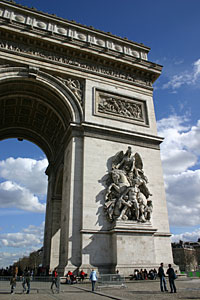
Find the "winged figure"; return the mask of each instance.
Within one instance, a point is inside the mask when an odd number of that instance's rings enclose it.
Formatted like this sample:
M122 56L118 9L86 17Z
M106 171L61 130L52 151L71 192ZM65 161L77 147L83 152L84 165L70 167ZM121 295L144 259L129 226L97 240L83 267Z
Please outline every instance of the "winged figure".
M107 188L105 196L105 201L104 208L108 218L111 222L117 219L122 220L134 220L138 222L145 222L150 220L151 216L152 209L152 205L147 205L147 203L152 203L152 201L148 199L151 194L147 186L148 180L144 173L143 168L143 164L142 159L139 153L136 153L133 155L131 147L129 146L126 152L120 151L116 153L112 160L112 169L109 175L109 180L107 183Z

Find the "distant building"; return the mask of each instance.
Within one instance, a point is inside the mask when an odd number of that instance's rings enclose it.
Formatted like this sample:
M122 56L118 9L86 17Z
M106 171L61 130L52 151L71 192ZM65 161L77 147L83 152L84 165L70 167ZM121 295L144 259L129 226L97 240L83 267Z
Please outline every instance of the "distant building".
M174 261L175 264L179 266L181 272L182 271L192 271L199 270L200 268L200 240L199 238L197 242L184 242L180 240L178 243L172 243L172 249Z

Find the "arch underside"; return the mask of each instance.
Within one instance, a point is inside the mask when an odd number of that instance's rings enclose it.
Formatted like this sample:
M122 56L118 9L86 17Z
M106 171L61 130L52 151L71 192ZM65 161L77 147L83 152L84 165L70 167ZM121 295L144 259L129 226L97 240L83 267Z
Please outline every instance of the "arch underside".
M73 120L67 107L60 99L58 95L52 90L46 87L38 81L31 79L19 79L11 80L6 80L0 83L0 140L8 138L15 138L26 139L36 144L44 151L49 161L54 161L58 153L62 147L68 125Z

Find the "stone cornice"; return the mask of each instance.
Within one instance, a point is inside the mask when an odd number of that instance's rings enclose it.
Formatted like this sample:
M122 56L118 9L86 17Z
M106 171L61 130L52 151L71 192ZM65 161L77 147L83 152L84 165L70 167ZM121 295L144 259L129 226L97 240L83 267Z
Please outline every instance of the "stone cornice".
M84 72L94 74L108 78L113 78L123 82L132 83L136 86L141 86L152 91L152 84L158 74L156 75L149 70L139 68L138 65L121 63L121 61L112 59L112 61L104 57L103 59L91 53L86 53L82 50L80 51L69 48L65 49L63 45L55 45L55 43L51 45L49 42L41 40L36 40L28 35L23 37L18 34L14 34L11 32L2 30L0 33L0 50L2 53L1 57L5 56L8 61L10 56L13 61L16 54L16 61L19 62L19 54L21 58L20 61L21 65L24 59L24 63L27 64L27 58L49 63L53 63L56 69L57 65Z
M154 234L156 235L154 236L159 237L170 237L173 235L169 232L158 232Z
M33 28L45 30L45 31L57 34L61 36L65 36L90 43L95 44L101 47L113 49L115 51L119 52L133 56L139 57L147 60L147 55L150 49L150 48L142 44L131 41L126 38L122 38L96 29L91 26L89 27L78 23L74 21L70 21L56 16L33 9L14 3L14 1L8 1L2 0L0 3L0 16L12 22L28 25Z
M117 129L110 127L101 126L96 124L90 123L82 123L81 125L73 123L71 123L70 128L66 134L65 142L69 141L72 137L85 137L83 136L97 138L106 140L113 141L130 144L153 149L160 150L159 144L163 142L163 138L151 135L136 132L119 129Z
M0 1L0 14L1 28L7 30L14 31L22 36L27 36L35 38L42 38L43 44L46 42L53 42L56 48L56 43L61 47L62 45L62 52L66 51L66 47L71 48L71 50L75 49L87 54L94 54L104 58L105 59L114 60L118 64L117 68L119 68L119 62L149 73L149 78L153 83L160 74L162 67L154 63L147 61L147 54L150 49L141 44L138 44L91 28L50 15L27 8L5 1ZM106 63L108 66L108 61ZM54 51L53 46L52 49Z

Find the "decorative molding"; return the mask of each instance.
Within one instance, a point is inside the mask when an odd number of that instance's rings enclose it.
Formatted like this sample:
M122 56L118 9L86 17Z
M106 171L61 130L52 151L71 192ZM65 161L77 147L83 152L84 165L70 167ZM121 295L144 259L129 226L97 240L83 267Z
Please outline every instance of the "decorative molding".
M155 233L155 236L158 237L170 237L173 235L171 233L165 232L159 232Z
M55 35L55 37L67 38L71 40L71 41L75 40L87 45L88 46L93 46L97 47L101 49L110 50L117 52L122 55L139 58L143 60L147 60L147 55L150 49L142 44L137 43L130 41L125 38L121 38L108 33L97 30L92 27L88 27L77 23L73 21L70 21L56 17L55 15L51 15L36 11L22 6L16 5L13 3L4 3L6 2L0 4L0 16L2 19L15 25L28 27L31 31L37 30Z
M95 114L101 116L112 118L117 120L119 118L124 120L128 122L136 123L138 125L144 125L148 126L149 124L148 119L146 102L144 101L133 99L123 96L121 96L113 94L98 90L96 90L95 93L95 104L96 109Z
M1 64L0 62L0 69L2 69L7 68L11 66L10 64Z
M121 129L117 129L109 126L105 128L105 126L98 125L94 123L82 122L80 127L79 125L72 123L70 125L70 129L71 133L67 133L67 136L73 136L80 137L85 136L93 138L106 140L121 143L130 144L134 146L136 146L148 148L157 150L161 150L159 145L163 142L163 138L156 136L145 134L127 130Z
M4 50L12 53L16 53L20 55L33 56L37 57L37 59L47 60L55 63L64 65L76 69L87 72L93 73L107 77L112 78L116 78L120 80L133 83L137 85L152 89L152 74L148 72L146 73L143 71L136 70L130 69L130 71L121 70L117 67L106 66L99 62L94 63L92 62L74 55L74 51L73 50L70 56L70 49L68 55L58 54L57 53L42 49L33 45L32 46L24 44L25 38L23 44L5 40L6 39L0 39L0 50Z
M83 87L82 83L77 79L67 78L56 77L59 79L68 87L70 88L70 89L73 93L78 99L79 103L80 101L81 106L83 106Z
M36 79L39 71L39 68L37 68L33 66L29 66L28 69L28 71L29 77L34 78Z

